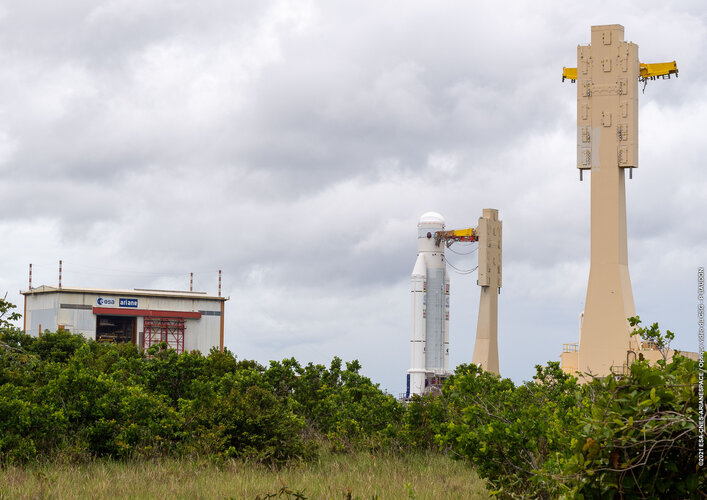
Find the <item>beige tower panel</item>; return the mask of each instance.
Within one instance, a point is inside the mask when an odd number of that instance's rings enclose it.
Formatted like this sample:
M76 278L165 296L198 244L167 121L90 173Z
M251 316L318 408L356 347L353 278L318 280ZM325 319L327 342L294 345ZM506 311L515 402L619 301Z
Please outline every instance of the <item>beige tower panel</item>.
M477 228L477 234L479 242L479 255L478 284L481 286L490 286L498 288L502 287L502 240L501 236L502 232L502 222L498 220L498 211L494 209L484 209Z
M616 165L622 168L634 168L638 166L638 103L638 78L640 74L637 45L624 40L623 26L618 25L592 26L592 44L587 46L577 46L577 167L581 169L598 169L601 163L599 156L609 148Z

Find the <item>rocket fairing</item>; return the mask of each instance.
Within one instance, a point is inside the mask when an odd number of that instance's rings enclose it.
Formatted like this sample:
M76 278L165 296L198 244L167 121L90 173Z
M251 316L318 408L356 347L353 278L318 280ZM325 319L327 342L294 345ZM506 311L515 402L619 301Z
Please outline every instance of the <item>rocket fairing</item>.
M446 270L444 251L445 245L437 245L435 238L437 232L445 229L445 220L439 213L429 212L422 215L418 223L418 255L411 276L412 328L411 341L411 367L408 371L408 381L407 396L425 393L428 379L447 376L449 369L449 280Z

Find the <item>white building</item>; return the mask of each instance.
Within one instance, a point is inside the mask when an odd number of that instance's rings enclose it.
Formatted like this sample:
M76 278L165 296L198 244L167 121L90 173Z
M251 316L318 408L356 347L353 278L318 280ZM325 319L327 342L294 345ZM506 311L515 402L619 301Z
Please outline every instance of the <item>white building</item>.
M223 350L224 342L224 305L228 298L208 295L202 292L147 290L120 290L73 288L58 288L47 286L41 286L22 293L25 298L24 331L33 334L64 329L101 342L130 342L144 348L165 341L178 352L197 350L206 354L213 346Z

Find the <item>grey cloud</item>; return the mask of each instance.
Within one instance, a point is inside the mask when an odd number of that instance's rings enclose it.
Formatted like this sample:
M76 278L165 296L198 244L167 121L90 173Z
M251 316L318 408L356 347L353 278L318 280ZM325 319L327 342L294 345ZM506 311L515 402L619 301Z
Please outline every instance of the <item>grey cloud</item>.
M641 166L627 186L630 264L637 307L679 331L690 331L686 308L692 297L693 268L705 255L703 140L704 83L696 73L707 41L704 10L699 2L667 5L661 2L598 3L590 20L583 5L513 2L505 6L454 1L437 6L422 1L356 4L348 2L201 2L197 8L186 2L112 0L101 2L8 2L0 14L0 126L0 234L7 243L1 285L15 294L26 283L27 263L35 262L38 281L55 282L57 259L64 258L66 279L80 286L186 288L189 271L195 271L198 287L215 293L217 269L224 269L224 293L233 297L227 306L227 345L240 355L265 361L292 355L325 363L335 354L361 358L365 370L394 392L403 387L408 358L408 275L414 262L416 217L431 209L443 213L450 228L474 226L483 207L499 208L504 224L504 286L500 304L501 370L518 381L531 376L533 364L557 358L562 343L576 340L576 318L583 305L589 258L589 176L580 184L575 166L575 85L560 82L561 67L574 65L577 44L589 43L590 23L622 22L628 38L639 43L642 61L678 60L679 80L651 82L640 98ZM472 355L478 293L474 276L453 275L452 361L467 362ZM453 262L468 267L475 257L454 256Z

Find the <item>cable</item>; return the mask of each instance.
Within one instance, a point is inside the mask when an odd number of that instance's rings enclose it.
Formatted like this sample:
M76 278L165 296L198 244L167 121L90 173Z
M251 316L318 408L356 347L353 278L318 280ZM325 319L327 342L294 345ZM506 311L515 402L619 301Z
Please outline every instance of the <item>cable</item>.
M445 260L446 264L459 274L466 275L470 274L477 270L479 266L478 265L475 267L471 269L467 270L463 270L456 267L452 264L446 259Z
M467 252L460 252L456 251L451 248L450 241L448 243L447 248L453 253L457 255L465 256L470 255L478 251L478 245L473 244L479 242L462 242L467 244L461 246L468 247L474 245L474 247L471 251ZM454 265L445 257L444 259L447 265L453 270L459 274L466 275L470 274L477 270L479 266L477 266L471 269L460 269ZM456 243L463 243L461 242L453 242Z
M463 255L461 256L470 255L478 251L478 246L469 252L458 252L454 250L450 247L448 247L449 251L457 255ZM471 245L466 245L469 246Z

